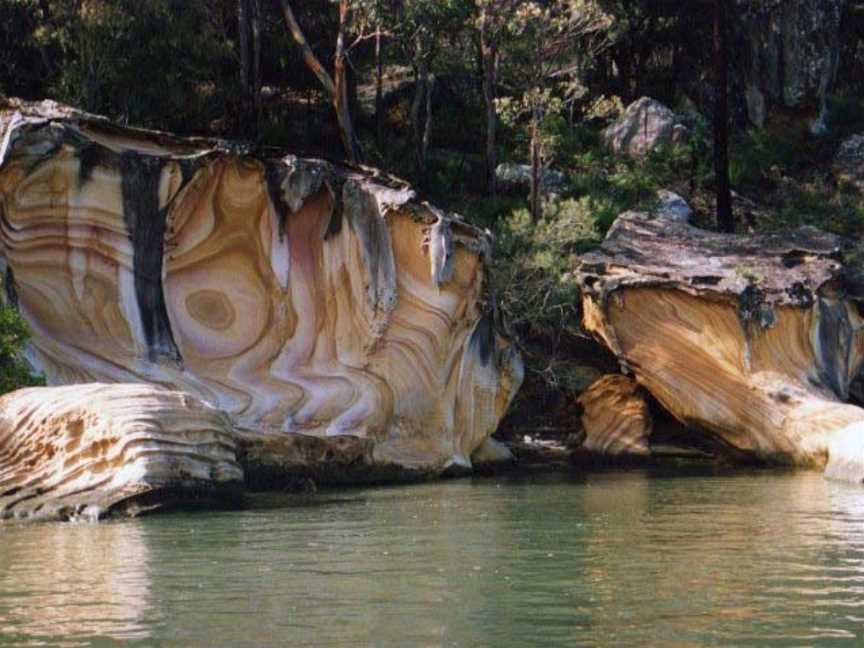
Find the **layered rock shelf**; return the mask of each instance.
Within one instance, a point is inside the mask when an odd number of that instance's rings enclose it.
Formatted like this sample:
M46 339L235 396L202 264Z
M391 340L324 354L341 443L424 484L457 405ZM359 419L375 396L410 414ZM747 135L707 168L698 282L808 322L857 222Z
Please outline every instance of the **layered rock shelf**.
M264 148L121 127L105 119L50 102L32 103L10 100L0 106L0 270L4 274L5 297L22 315L33 332L27 358L52 386L85 383L149 383L181 391L225 412L245 456L256 466L313 467L341 457L371 469L378 466L432 475L454 465L469 467L471 454L492 434L522 381L522 360L501 334L487 271L492 242L488 234L417 199L406 183L365 168L347 167Z
M94 520L113 515L133 515L164 507L234 504L239 501L243 486L243 472L236 460L236 443L228 417L190 395L145 384L91 384L71 386L22 389L0 398L0 518L33 519Z
M861 291L843 270L839 238L806 227L780 235L744 236L717 234L647 214L631 212L618 217L599 252L584 256L576 273L583 292L584 325L617 355L623 367L669 411L696 434L704 434L734 456L775 463L822 467L829 463L831 474L859 481L864 475L864 455L853 440L864 436L864 409L846 403L849 386L864 358L864 325L856 298Z

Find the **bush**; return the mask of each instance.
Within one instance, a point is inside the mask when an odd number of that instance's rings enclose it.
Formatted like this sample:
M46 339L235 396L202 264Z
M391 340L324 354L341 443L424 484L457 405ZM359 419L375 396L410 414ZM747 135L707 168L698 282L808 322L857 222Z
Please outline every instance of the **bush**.
M602 239L597 214L606 214L590 195L581 198L549 203L545 206L542 219L536 224L532 222L528 210L524 208L516 209L498 225L497 258L503 260L496 269L495 278L501 307L510 322L518 328L527 326L559 330L570 329L577 334L579 327L579 291L569 273L577 255L596 247Z
M33 376L29 366L23 357L23 349L30 336L29 330L25 322L14 308L7 306L0 306L0 393L5 393L22 387L40 385L44 385L44 378Z

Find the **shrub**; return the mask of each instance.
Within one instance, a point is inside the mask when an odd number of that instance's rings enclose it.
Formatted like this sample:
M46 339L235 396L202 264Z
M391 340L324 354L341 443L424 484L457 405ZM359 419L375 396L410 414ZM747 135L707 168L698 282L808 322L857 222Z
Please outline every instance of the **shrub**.
M23 357L23 349L30 336L29 330L25 322L14 308L7 306L0 306L0 393L5 393L23 387L44 384L44 379L40 376L33 376L29 366Z

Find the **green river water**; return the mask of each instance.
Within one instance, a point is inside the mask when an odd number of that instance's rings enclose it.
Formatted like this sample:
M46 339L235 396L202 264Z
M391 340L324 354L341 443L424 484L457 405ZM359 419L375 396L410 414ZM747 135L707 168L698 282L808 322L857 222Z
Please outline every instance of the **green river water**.
M186 513L99 524L21 524L0 526L0 645L281 646L749 646L864 645L864 488L826 481L819 474L760 472L672 475L644 470L570 476L552 475L455 480L408 486L320 492L312 496L253 495L244 511Z

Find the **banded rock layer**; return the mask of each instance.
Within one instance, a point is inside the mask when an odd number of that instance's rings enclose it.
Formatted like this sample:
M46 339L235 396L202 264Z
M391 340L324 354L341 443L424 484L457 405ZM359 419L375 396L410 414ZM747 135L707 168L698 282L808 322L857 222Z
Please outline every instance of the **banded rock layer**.
M577 275L583 291L584 324L616 354L624 367L671 413L695 432L707 434L731 453L771 462L816 466L846 466L831 472L859 480L864 476L864 453L855 453L849 436L864 436L864 409L843 402L864 358L864 324L842 268L839 239L808 227L780 235L746 237L713 233L639 213L625 213L613 225L600 251L583 257Z
M624 375L613 374L603 376L590 385L579 397L578 401L583 409L581 420L586 437L581 447L590 452L607 456L650 456L649 440L653 430L653 421L650 409L637 382Z
M282 439L292 433L322 438L342 447L345 437L363 440L367 460L421 470L439 470L452 463L470 464L470 455L493 432L522 380L521 359L497 332L494 301L488 291L487 266L491 242L486 234L417 200L404 183L367 171L209 140L181 139L161 133L118 127L103 119L48 102L29 104L12 100L0 112L0 240L7 299L15 303L34 333L28 359L53 385L89 382L148 382L183 390L227 412L241 439Z
M236 442L225 414L186 394L144 384L91 384L49 388L38 387L19 390L0 398L0 519L97 519L116 514L136 514L156 507L235 501L243 485L243 472L235 459Z

